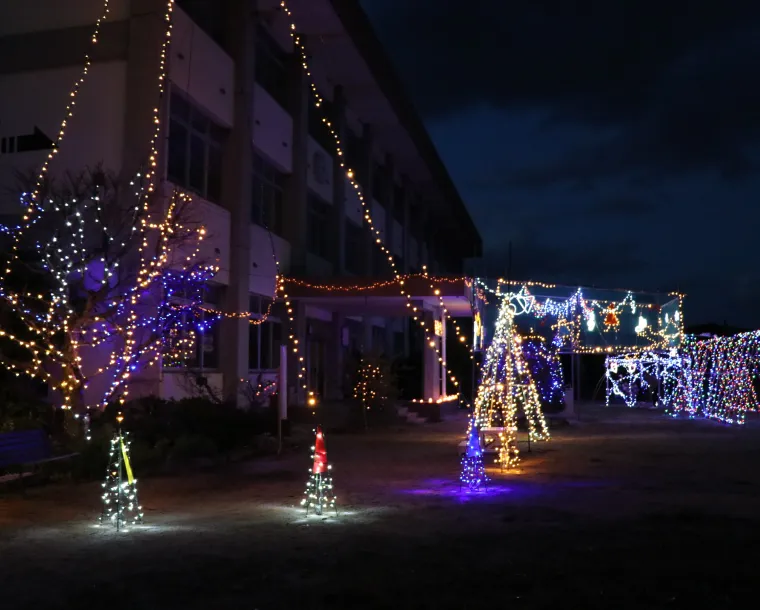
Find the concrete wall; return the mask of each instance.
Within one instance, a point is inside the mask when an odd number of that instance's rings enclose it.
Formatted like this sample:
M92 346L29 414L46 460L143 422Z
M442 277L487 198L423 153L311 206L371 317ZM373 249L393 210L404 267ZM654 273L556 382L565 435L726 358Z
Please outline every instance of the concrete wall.
M173 21L172 40L169 67L169 73L172 84L184 92L221 125L231 127L233 123L233 109L234 63L231 57L180 9L175 7Z
M103 0L3 0L0 4L0 36L46 31L52 29L60 29L90 25L94 23L101 13L104 4ZM129 13L130 0L110 0L109 7L108 21L117 21L127 18Z
M67 171L78 172L101 163L107 169L117 172L121 168L126 85L126 62L111 62L92 65L89 75L76 100L75 114L69 121L64 141L50 169L51 176L61 176ZM57 138L72 85L81 73L81 65L63 69L0 75L0 137L7 139L33 133L36 128L53 141ZM17 199L6 192L17 186L16 172L30 173L37 169L49 155L49 150L0 154L0 200L5 200L4 212L9 204L18 208Z
M286 173L292 172L293 119L260 85L255 83L253 97L253 142L255 147Z
M280 270L283 274L288 272L290 259L290 244L279 236L272 234L262 227L252 224L250 228L251 234L251 270L249 288L251 293L272 297L276 267L272 255L273 245L276 257L280 265Z
M309 137L308 142L308 172L307 176L309 188L320 196L325 202L333 204L333 157L320 145L313 138Z
M345 209L346 217L353 221L357 225L362 226L364 219L364 211L358 196L357 192L351 184L347 177L345 189L346 197Z

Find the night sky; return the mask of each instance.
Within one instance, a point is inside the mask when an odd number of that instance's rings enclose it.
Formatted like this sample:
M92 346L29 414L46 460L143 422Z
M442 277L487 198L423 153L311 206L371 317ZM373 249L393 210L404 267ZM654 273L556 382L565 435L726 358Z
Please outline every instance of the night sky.
M760 162L760 3L756 1L607 0L579 2L562 0L445 2L440 0L362 0L482 235L486 252L479 272L502 276L506 274L507 244L513 242L513 278L620 288L686 292L686 324L713 322L760 328Z

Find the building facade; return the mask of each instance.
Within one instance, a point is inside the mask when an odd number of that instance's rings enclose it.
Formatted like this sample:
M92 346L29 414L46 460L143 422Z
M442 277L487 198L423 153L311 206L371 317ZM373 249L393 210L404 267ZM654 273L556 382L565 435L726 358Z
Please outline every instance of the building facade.
M365 213L339 159L335 140L322 119L326 117L340 137L346 165L354 170L372 218L401 273L462 274L464 259L480 256L481 238L419 119L406 97L356 0L293 0L287 4L309 55L309 75L291 41L291 19L276 0L177 0L173 5L171 43L166 61L168 88L161 102L159 173L163 190L177 187L192 194L208 234L203 253L221 266L205 298L210 309L250 313L253 319L272 310L264 324L250 325L247 319L224 319L200 340L191 366L217 393L239 397L241 382L257 383L276 376L282 343L297 339L301 348L288 371L291 400L301 402L306 398L297 372L305 370L307 388L331 399L345 394L345 355L353 351L379 350L390 356L405 353L416 338L406 317L377 315L377 308L339 309L294 299L295 324L288 324L282 302L274 306L277 263L281 274L313 283L327 283L337 278L388 279L392 271L363 218ZM99 164L121 175L130 175L147 162L164 35L167 0L110 0L90 71L53 169L58 172ZM51 147L45 143L58 129L69 88L81 70L95 21L103 8L104 0L26 0L0 5L0 182L10 186L14 173L39 164ZM187 393L184 373L165 368L140 378L141 391L175 398ZM24 134L37 134L34 145L19 145ZM325 101L318 108L313 101L312 84ZM2 214L12 214L14 202L5 197Z

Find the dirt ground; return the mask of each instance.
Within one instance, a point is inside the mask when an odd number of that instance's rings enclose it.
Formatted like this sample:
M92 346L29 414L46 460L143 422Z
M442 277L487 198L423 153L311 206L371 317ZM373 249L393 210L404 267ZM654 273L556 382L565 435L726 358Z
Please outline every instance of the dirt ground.
M753 420L741 430L702 421L676 421L648 411L585 406L580 421L555 431L552 441L525 453L520 472L504 474L492 469L493 485L487 494L459 494L457 443L463 435L464 419L355 435L335 434L326 436L340 507L340 517L305 517L298 506L308 474L309 445L284 457L251 461L192 476L148 479L138 482L147 525L122 534L93 525L99 510L99 485L51 485L0 496L0 608L216 609L405 608L605 608L723 608L753 599L760 546L760 422Z

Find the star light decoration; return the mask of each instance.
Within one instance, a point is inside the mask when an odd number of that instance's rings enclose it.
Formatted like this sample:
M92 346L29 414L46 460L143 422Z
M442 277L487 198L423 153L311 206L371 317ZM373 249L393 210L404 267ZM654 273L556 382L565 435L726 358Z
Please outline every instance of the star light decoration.
M517 434L518 418L521 413L526 418L530 441L548 440L550 435L542 410L540 396L524 357L521 344L522 340L514 328L514 310L510 302L510 294L503 298L495 328L494 336L487 350L481 371L482 379L478 389L475 402L474 421L478 428L499 427L499 462L503 469L514 468L519 462L519 451L517 447Z
M554 332L553 345L558 348L569 349L576 353L623 353L631 351L663 350L678 344L683 340L682 294L670 293L671 297L678 300L677 308L672 314L664 313L659 327L655 322L661 307L656 304L638 302L632 292L628 291L622 300L616 302L602 301L586 298L582 288L578 288L567 298L547 297L537 297L530 293L532 289L552 290L557 289L557 285L538 282L521 282L498 279L494 290L486 281L475 277L474 283L479 291L501 297L508 293L514 316L529 315L544 323L546 319L552 318L551 328ZM633 333L638 339L636 345L621 345L616 335L622 324L619 316L624 313L634 320ZM584 345L585 333L608 339L608 345Z

